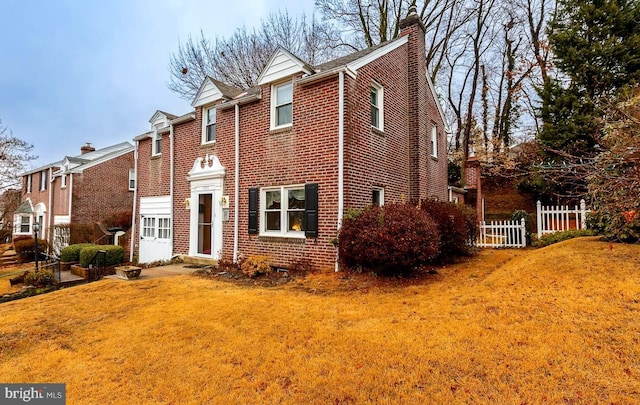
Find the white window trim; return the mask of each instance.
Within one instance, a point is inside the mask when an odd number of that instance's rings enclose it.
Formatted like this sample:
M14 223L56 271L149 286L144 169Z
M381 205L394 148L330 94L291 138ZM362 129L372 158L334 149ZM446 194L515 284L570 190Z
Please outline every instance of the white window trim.
M438 158L438 128L436 124L432 124L431 133L431 156L435 158Z
M260 189L260 215L259 219L260 229L260 236L270 236L290 238L296 238L305 239L305 231L288 231L287 220L288 204L287 191L293 189L298 189L305 190L305 184L301 184L299 185L291 185L275 187L266 187ZM280 221L281 227L280 231L266 231L266 191L280 191L281 195Z
M42 171L40 172L39 183L39 191L46 191L47 187L46 182L47 182L47 178L46 171Z
M156 217L156 230L155 228L156 236L157 238L163 240L170 240L171 238L171 222L170 217L166 216L160 216ZM165 230L166 232L166 237L162 237L162 233L161 230ZM160 226L164 223L162 222L166 222L166 227Z
M384 204L384 187L383 187L376 186L372 187L372 192L375 191L379 191L380 195L380 206L383 206ZM372 203L373 205L373 200Z
M156 131L154 131L154 133L152 137L152 156L160 156L162 153L162 151L158 152L157 149L156 143L159 139L161 144L162 135L160 134Z
M293 93L294 87L293 83L291 79L273 84L271 86L270 114L270 130L285 128L293 126ZM286 84L291 84L292 92L292 122L278 126L275 124L277 123L276 106L277 88Z
M128 190L130 191L134 191L136 186L136 182L135 169L130 169L129 171ZM133 181L133 188L131 185Z
M26 186L26 193L31 193L32 191L32 174L30 174L25 177L27 177Z
M61 189L65 189L67 185L67 175L65 174L64 173L61 177Z
M29 215L22 214L18 214L17 217L19 219L15 225L15 230L14 234L19 235L32 235L33 216ZM22 222L22 218L29 218L28 228L28 232L22 232L21 228L22 228L23 223Z
M384 89L382 85L372 80L371 86L377 90L378 100L378 104L377 106L379 114L378 117L379 123L378 121L378 126L371 124L372 127L384 132ZM369 104L371 107L370 97L369 93Z
M212 141L207 141L207 129L209 110L214 109L212 110L216 110L216 106L211 106L207 107L203 107L202 122L202 132L201 143L202 145L209 144L215 144L216 140L215 139ZM216 120L214 123L216 126L216 138L217 140L217 110L216 113Z

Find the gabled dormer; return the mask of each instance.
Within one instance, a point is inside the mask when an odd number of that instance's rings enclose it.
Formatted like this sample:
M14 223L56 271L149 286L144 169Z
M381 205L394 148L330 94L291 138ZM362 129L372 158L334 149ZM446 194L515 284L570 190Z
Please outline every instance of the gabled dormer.
M161 142L163 134L168 132L168 129L170 124L170 120L177 118L175 115L161 111L162 110L157 110L149 120L151 126L152 148L152 156L159 156L161 153L162 142Z
M276 130L285 129L293 126L293 76L300 73L310 75L314 73L314 69L310 66L289 52L282 48L278 48L271 57L258 79L258 85L270 84L271 88L270 92L271 96L270 101L270 130Z
M231 100L242 94L242 91L231 86L225 84L211 77L207 76L200 87L192 103L193 108L202 107L202 144L213 144L216 140L216 123L217 111L216 106L222 102Z
M258 85L260 85L277 82L290 77L298 73L303 73L309 75L314 73L314 69L309 65L289 52L279 46L271 57L258 78Z

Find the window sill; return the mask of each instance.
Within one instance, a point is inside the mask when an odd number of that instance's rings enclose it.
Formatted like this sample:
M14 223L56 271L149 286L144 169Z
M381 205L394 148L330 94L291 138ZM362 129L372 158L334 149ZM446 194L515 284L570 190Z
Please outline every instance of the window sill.
M274 128L270 129L269 134L273 135L276 134L291 132L293 128L293 125L287 125L289 126Z
M214 146L216 143L216 141L212 141L208 142L202 142L200 146L203 147L207 147Z
M305 243L306 239L304 235L300 236L292 236L278 235L280 236L272 235L267 235L263 234L258 236L258 240L261 242L280 243L301 244Z
M431 155L430 157L432 160L437 162L437 161L440 159L436 156Z
M163 156L161 154L157 154L155 155L151 155L151 160L154 160L159 159Z
M381 136L385 136L387 135L383 131L376 127L373 127L372 125L371 129L372 133Z

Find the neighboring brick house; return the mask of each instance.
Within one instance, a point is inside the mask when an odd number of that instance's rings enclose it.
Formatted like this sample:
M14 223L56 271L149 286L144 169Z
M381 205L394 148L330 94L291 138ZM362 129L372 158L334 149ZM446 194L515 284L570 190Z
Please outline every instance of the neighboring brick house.
M36 220L40 225L40 235L44 235L52 245L54 238L53 231L55 226L76 223L92 224L119 213L131 211L133 205L134 175L134 146L127 142L117 144L97 150L89 144L82 146L80 155L72 157L67 156L60 161L23 173L22 205L16 210L14 217L14 237L20 235L33 235L33 224Z
M178 255L207 259L237 260L238 255L268 255L274 266L290 266L301 259L309 260L316 269L335 269L336 250L332 243L337 236L341 219L347 209L424 198L448 199L445 125L426 67L424 27L414 10L401 24L402 33L399 38L318 66L311 66L283 49L278 49L260 75L257 86L249 89L236 89L211 78L205 80L193 102L194 112L178 117L159 111L150 119L151 130L137 137L135 229L132 251L138 252L140 262L163 260Z

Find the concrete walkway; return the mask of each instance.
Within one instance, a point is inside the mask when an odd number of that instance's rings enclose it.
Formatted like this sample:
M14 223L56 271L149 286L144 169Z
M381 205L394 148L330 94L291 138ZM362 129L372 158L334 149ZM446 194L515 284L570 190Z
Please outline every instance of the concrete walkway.
M185 263L180 264L173 264L164 266L148 268L143 268L138 279L136 280L143 280L159 278L172 276L186 274L191 274L198 269L184 267L189 265ZM115 279L123 281L130 281L121 279L116 275L110 275L103 278L106 279Z

